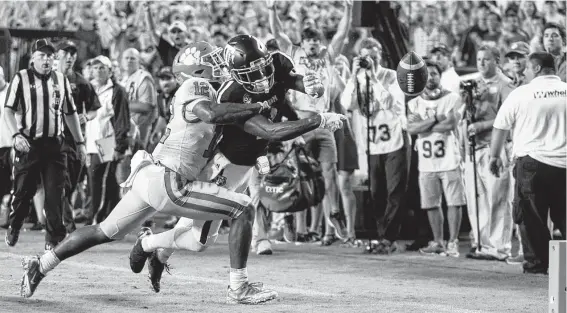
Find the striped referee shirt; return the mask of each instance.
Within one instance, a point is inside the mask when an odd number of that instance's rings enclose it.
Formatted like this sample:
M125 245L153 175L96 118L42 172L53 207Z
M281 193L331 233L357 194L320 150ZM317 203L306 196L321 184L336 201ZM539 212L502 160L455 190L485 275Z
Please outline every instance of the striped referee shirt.
M69 115L76 113L76 108L74 104L68 79L61 73L56 71L52 71L45 78L41 78L34 74L33 69L25 69L18 72L14 77L10 84L6 97L5 107L12 109L15 113L17 123L17 127L20 133L29 138L34 139L62 136L63 131L62 113Z

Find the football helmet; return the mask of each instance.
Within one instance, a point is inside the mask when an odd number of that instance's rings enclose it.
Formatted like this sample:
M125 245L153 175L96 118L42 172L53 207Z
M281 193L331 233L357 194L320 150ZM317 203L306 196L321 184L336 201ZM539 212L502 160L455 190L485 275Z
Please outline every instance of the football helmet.
M274 84L274 73L275 69L273 63L272 56L267 50L264 44L258 39L249 35L239 35L230 39L224 48L223 53L223 58L226 63L229 72L233 79L244 87L249 93L268 93Z
M226 71L224 61L221 56L222 50L221 48L216 48L206 42L200 41L198 42L192 43L182 48L175 57L173 61L172 70L177 79L183 81L191 77L199 77L214 82L219 82L226 78L228 74Z

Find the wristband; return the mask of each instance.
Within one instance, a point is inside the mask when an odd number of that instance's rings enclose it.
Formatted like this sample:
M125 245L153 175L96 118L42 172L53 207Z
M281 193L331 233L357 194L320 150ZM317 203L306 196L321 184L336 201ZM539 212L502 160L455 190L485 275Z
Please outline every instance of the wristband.
M19 135L21 135L21 133L17 132L19 133L15 133L12 137L13 139Z

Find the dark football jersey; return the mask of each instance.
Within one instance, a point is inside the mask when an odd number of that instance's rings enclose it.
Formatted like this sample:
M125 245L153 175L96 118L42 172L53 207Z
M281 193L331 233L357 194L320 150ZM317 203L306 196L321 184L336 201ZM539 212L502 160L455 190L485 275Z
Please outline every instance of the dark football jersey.
M295 69L292 60L286 55L277 51L273 55L274 75L274 84L269 93L260 94L250 93L244 89L244 87L233 80L228 81L223 84L219 90L218 99L219 103L227 102L232 103L253 103L257 102L268 101L272 107L271 111L261 113L273 122L281 121L282 116L286 116L289 119L297 119L295 112L291 108L286 98L286 94L291 85L291 78L289 74ZM255 164L258 157L265 154L267 149L268 141L247 133L238 125L224 125L222 128L222 138L218 145L220 150L233 164L251 166Z

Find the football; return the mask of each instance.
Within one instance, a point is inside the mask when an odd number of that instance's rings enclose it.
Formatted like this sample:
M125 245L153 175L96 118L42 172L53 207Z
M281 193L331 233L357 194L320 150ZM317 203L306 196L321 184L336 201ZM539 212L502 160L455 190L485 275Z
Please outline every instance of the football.
M402 91L409 96L415 96L420 94L425 87L428 79L428 71L424 60L414 52L410 51L402 58L398 65L396 73L397 73L397 81Z

